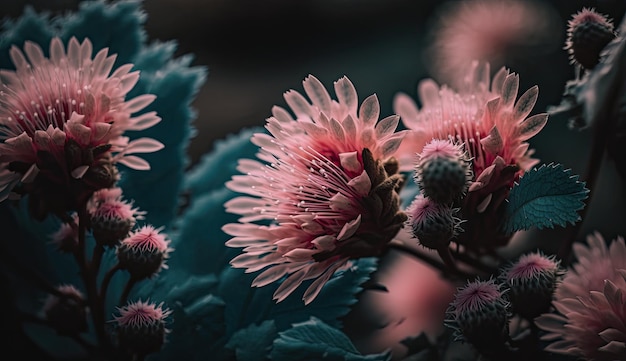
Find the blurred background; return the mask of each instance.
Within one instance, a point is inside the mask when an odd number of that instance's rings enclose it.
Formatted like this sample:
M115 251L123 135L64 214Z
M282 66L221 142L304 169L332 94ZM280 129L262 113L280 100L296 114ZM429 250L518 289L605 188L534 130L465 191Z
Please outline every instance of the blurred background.
M576 75L564 48L568 20L585 6L607 15L618 27L626 8L625 0L457 0L451 1L415 0L149 0L143 2L147 17L145 27L150 41L177 41L179 55L194 54L192 65L208 67L208 77L193 104L198 114L194 125L197 131L189 146L191 167L220 140L246 127L262 126L273 105L286 106L282 94L290 88L302 92L302 80L311 73L331 90L333 81L345 75L354 83L361 101L371 94L377 94L381 105L381 118L393 114L393 96L402 91L416 98L418 81L427 77L453 85L462 75L462 65L472 58L491 62L493 72L503 65L520 75L520 93L534 85L539 85L539 98L532 114L543 112L550 106L560 104L566 81ZM538 158L546 162L559 162L577 174L584 174L589 147L590 132L569 130L566 117L554 116L542 132L530 140ZM626 233L624 183L608 160L597 183L597 190L580 233L585 234L600 228L607 239ZM376 352L425 325L419 322L429 315L411 315L411 308L421 301L446 305L436 294L427 299L415 293L403 309L389 310L413 322L398 323L395 332L387 332L384 337L373 340L369 328L352 319L351 327L355 342L363 351ZM79 0L12 0L1 3L0 18L17 18L26 6L54 14L74 10L79 6ZM392 273L383 267L383 278ZM542 237L552 237L549 230Z

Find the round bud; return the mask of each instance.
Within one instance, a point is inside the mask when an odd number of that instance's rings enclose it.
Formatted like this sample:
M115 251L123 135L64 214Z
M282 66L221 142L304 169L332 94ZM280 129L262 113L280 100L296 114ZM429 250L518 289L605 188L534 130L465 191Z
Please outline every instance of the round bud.
M71 285L62 285L57 288L59 294L49 294L43 306L43 313L50 324L60 335L75 335L87 331L88 327L87 322L87 311L83 295L78 289Z
M136 301L118 309L119 315L114 315L116 340L121 348L128 353L143 356L160 351L165 341L165 336L169 331L165 326L165 319L172 311L168 309L163 309L163 303L158 305L148 302Z
M142 279L150 277L156 274L163 268L167 268L165 261L172 250L169 246L170 241L166 239L165 235L160 233L160 229L155 229L153 226L147 225L132 233L122 241L117 250L118 263L121 268L127 270L135 279Z

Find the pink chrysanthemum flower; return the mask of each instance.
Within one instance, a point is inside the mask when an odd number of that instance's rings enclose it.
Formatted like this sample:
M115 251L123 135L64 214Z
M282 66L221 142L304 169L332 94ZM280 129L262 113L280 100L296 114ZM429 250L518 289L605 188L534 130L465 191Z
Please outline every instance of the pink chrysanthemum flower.
M400 209L399 189L403 182L394 155L405 133L395 131L399 121L398 116L391 116L379 121L379 103L376 94L366 98L359 107L356 89L346 76L333 83L338 100L333 100L318 78L309 75L303 82L305 91L311 100L292 90L285 93L284 98L295 114L295 119L283 108L275 106L266 126L270 134L255 134L251 140L260 147L259 161L246 159L239 162L238 170L245 175L235 175L226 185L232 190L250 195L234 198L225 204L227 211L242 216L239 223L225 225L222 230L234 237L225 244L231 247L242 247L244 252L231 261L232 266L253 272L268 268L254 279L253 286L263 286L286 277L273 295L275 300L282 301L304 281L314 279L302 297L306 304L310 303L335 271L349 264L350 259L378 255L402 226L407 217Z
M550 6L539 1L519 0L466 0L448 2L439 8L434 18L429 37L430 44L426 51L427 63L433 76L440 81L452 85L464 76L464 71L472 60L491 63L494 67L498 68L518 59L526 58L529 53L535 53L544 49L556 48L560 39L554 36L562 30L559 16Z
M397 153L401 170L410 171L414 164L414 155L421 152L426 144L434 139L450 140L463 145L472 163L473 182L463 202L461 218L471 221L480 218L491 224L483 224L475 231L494 230L499 229L497 218L501 216L499 209L513 183L525 171L537 164L538 160L531 157L533 153L527 141L541 130L547 122L547 112L529 116L538 96L538 86L531 87L518 98L519 76L502 67L491 80L489 63L480 65L475 61L466 74L463 87L456 91L444 85L439 87L431 78L421 81L417 89L423 107L419 110L415 101L404 93L397 94L394 100L394 110L400 115L405 126L410 130ZM498 243L502 243L499 235L490 236L474 234L474 230L465 227L464 235L470 239L494 240Z
M598 232L587 237L587 245L575 244L573 249L577 262L567 272L563 280L557 287L553 303L557 312L544 314L535 319L537 326L547 332L541 339L552 342L546 347L546 351L599 361L626 360L626 246L624 238L620 236L613 240L609 246Z
M163 308L163 303L157 305L148 301L144 302L140 300L139 301L130 303L125 306L118 309L119 315L114 315L114 320L116 323L116 333L118 341L121 347L129 352L138 354L144 356L159 351L165 342L166 335L169 331L165 326L165 320L173 311Z
M15 46L9 51L16 70L0 70L0 199L4 200L12 191L14 195L28 194L32 197L31 212L39 219L51 211L58 214L75 209L96 190L112 186L117 179L116 162L140 170L149 169L149 164L144 160L131 154L153 152L162 148L163 144L151 138L142 138L131 141L122 134L129 130L143 130L161 121L155 112L148 112L133 118L132 114L142 110L154 100L156 96L147 94L126 100L126 96L139 79L139 71L131 72L132 64L123 65L111 73L116 56L108 54L107 48L101 50L92 58L92 43L86 38L82 43L71 37L66 50L60 38L54 38L50 44L50 58L46 58L41 48L33 42L26 41L23 52Z
M126 238L121 243L117 249L117 255L120 267L127 270L136 279L142 279L155 275L162 269L168 269L166 262L170 252L174 250L169 247L170 241L165 234L161 232L163 227L156 229L151 225L146 225L133 232Z

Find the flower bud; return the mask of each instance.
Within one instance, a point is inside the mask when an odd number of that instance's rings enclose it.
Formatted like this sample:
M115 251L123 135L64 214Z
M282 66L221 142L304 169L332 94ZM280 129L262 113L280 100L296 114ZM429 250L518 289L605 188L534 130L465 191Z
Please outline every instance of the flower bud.
M501 289L501 285L491 279L486 281L477 280L472 282L468 282L466 286L458 289L453 300L446 311L447 315L445 322L447 326L455 330L455 336L457 340L467 341L480 350L491 347L496 348L504 343L508 335L509 328L508 324L510 315L509 311L510 303L504 298L504 293Z
M127 236L136 223L136 220L144 214L143 212L138 212L136 208L132 208L132 205L125 201L118 198L108 198L90 210L91 214L91 223L93 235L97 243L106 246L112 247L117 245L123 238Z
M565 49L569 52L572 63L579 63L583 68L592 69L600 62L600 54L607 44L616 37L612 21L602 14L598 13L592 8L584 8L579 12L574 14L568 23L567 37Z
M165 261L172 250L169 246L170 241L166 239L165 235L160 233L160 229L156 229L152 226L148 225L141 228L131 234L123 240L117 249L117 255L120 267L127 270L135 279L143 279L154 275L159 272L161 268L167 268Z
M415 167L415 174L414 179L423 194L427 197L438 203L443 203L448 204L460 199L466 194L472 179L472 174L469 158L467 154L460 145L455 144L449 140L444 140L434 139L425 145L422 151L419 155L419 160Z
M78 289L71 285L62 285L56 288L62 296L50 294L45 301L43 308L43 313L50 324L60 335L75 335L87 331L88 327L87 322L87 311L83 295Z
M163 303L157 304L140 301L128 304L118 309L119 315L114 315L114 321L116 322L115 333L116 339L122 349L132 354L143 356L159 351L165 342L165 336L169 331L165 326L165 318L171 314L171 310L167 309L163 309Z
M413 234L417 239L419 244L430 249L440 249L448 246L451 240L462 230L460 226L461 220L454 216L458 209L453 209L448 205L435 202L419 193L406 210L408 217L406 223L411 229Z
M545 256L541 251L524 255L504 269L501 275L501 279L503 283L509 290L507 294L512 306L512 311L527 319L532 319L549 310L552 301L552 297L559 279L563 272L560 267L560 261L557 261L554 256Z

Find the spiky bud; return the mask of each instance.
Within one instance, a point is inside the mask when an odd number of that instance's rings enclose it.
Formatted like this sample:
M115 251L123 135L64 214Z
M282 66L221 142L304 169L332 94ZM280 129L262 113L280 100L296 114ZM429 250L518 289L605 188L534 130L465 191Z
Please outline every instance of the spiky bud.
M147 225L132 233L122 241L116 251L120 268L127 270L135 279L142 279L150 277L156 274L163 268L167 268L165 261L172 250L169 246L170 241L166 239L165 235L160 233L161 229L155 229L153 226Z
M128 353L143 357L146 355L157 352L160 350L165 342L166 334L170 331L166 328L165 319L171 314L171 310L163 308L163 303L156 305L155 303L139 301L130 303L125 306L118 309L119 315L114 315L116 340L121 348Z
M505 342L508 335L510 314L509 309L510 305L504 296L506 290L502 290L501 285L493 279L469 281L466 286L458 289L453 300L448 307L445 325L455 330L455 339L470 343L480 350L497 347Z
M504 268L500 278L502 282L509 291L507 294L512 306L512 311L527 319L532 319L549 310L554 292L558 281L564 272L560 266L560 261L556 260L554 256L546 256L542 252L539 251L523 255L509 265Z
M568 22L568 26L566 44L565 48L569 53L571 62L580 64L584 69L592 69L599 63L601 52L610 41L614 39L616 35L612 21L605 15L598 13L592 8L584 8L573 16Z
M50 294L45 301L43 308L43 313L50 324L60 335L75 335L87 331L88 327L87 320L87 309L83 294L72 285L62 285L57 287L58 294Z
M466 194L472 179L471 165L467 153L463 150L461 145L458 145L449 140L434 139L425 145L421 153L418 155L419 159L415 167L414 179L423 194L434 201L440 203L451 203L460 199Z
M141 218L145 212L140 212L129 203L119 198L109 198L99 203L90 210L90 218L93 235L97 243L104 246L113 247L119 244L120 241L128 235L136 223L136 220Z
M413 234L417 239L419 244L430 249L440 249L449 245L450 241L462 230L460 226L461 220L455 215L458 210L447 204L443 204L435 202L419 193L406 210L408 217L406 223L410 228Z

